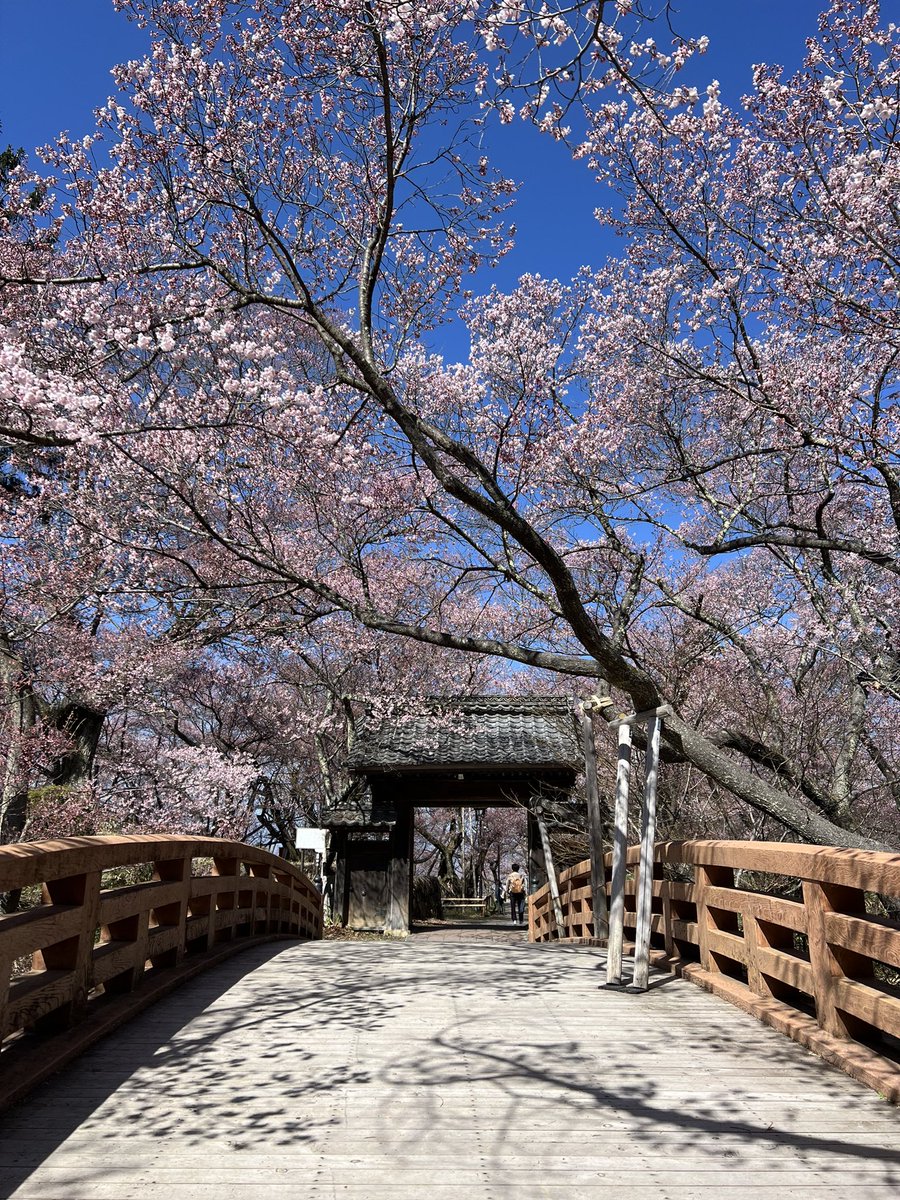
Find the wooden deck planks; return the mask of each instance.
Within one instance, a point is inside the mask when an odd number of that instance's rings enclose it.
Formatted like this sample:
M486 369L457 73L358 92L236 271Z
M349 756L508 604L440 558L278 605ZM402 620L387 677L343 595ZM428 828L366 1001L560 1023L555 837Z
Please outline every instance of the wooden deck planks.
M595 949L423 937L395 943L326 943L257 947L198 979L95 1047L9 1115L0 1134L0 1195L23 1200L119 1200L185 1197L214 1200L280 1197L455 1200L561 1199L682 1200L716 1196L880 1200L900 1194L900 1113L873 1094L736 1009L684 982L656 977L648 994L636 996L601 989L603 956Z

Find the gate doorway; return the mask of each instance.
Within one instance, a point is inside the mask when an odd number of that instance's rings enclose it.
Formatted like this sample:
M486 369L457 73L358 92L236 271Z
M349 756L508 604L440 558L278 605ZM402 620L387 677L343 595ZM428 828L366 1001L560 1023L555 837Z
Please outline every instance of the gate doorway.
M492 696L421 700L411 713L390 720L364 713L357 722L355 740L347 759L354 781L322 821L332 834L329 858L333 874L334 910L349 927L372 929L402 935L409 931L411 880L414 866L413 819L416 808L485 809L516 807L527 811L528 830L526 871L532 890L546 883L545 857L534 814L547 797L569 796L584 762L570 701L564 698Z
M435 896L441 897L445 911L453 909L454 913L487 916L503 911L498 897L514 861L525 874L527 870L527 811L519 806L493 807L416 807L414 815L412 920L432 916Z

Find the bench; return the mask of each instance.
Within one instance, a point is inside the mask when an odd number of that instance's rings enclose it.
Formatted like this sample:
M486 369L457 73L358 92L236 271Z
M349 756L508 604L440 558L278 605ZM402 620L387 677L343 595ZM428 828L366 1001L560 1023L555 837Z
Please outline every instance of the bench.
M455 909L468 913L477 914L483 916L487 914L488 898L460 897L443 897L442 902L442 910Z

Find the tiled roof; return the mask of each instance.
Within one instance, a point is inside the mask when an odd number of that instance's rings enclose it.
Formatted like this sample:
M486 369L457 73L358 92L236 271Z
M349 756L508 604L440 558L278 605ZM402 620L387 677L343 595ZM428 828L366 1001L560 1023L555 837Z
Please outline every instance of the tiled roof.
M418 702L412 712L387 718L366 715L357 724L355 740L348 759L348 768L361 772L393 771L435 767L491 767L504 768L541 767L581 769L582 757L569 702L565 698L490 696L430 699Z
M321 817L323 828L353 828L357 827L378 828L388 828L396 822L397 818L396 806L385 798L374 797L371 789L366 781L361 778L354 781L336 801L333 806L326 808Z

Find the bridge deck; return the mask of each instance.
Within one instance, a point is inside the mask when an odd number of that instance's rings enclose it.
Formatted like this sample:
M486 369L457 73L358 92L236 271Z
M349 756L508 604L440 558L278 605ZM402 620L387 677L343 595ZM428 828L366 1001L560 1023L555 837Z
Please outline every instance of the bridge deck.
M764 1196L887 1200L900 1194L900 1114L873 1094L748 1017L687 983L660 977L645 997L599 991L601 954L591 949L531 946L502 939L448 941L447 935L430 932L403 943L337 942L257 947L202 976L102 1043L8 1116L0 1135L0 1195L20 1198L245 1200L262 1197L504 1200L508 1197L679 1200L722 1193L732 1200Z

